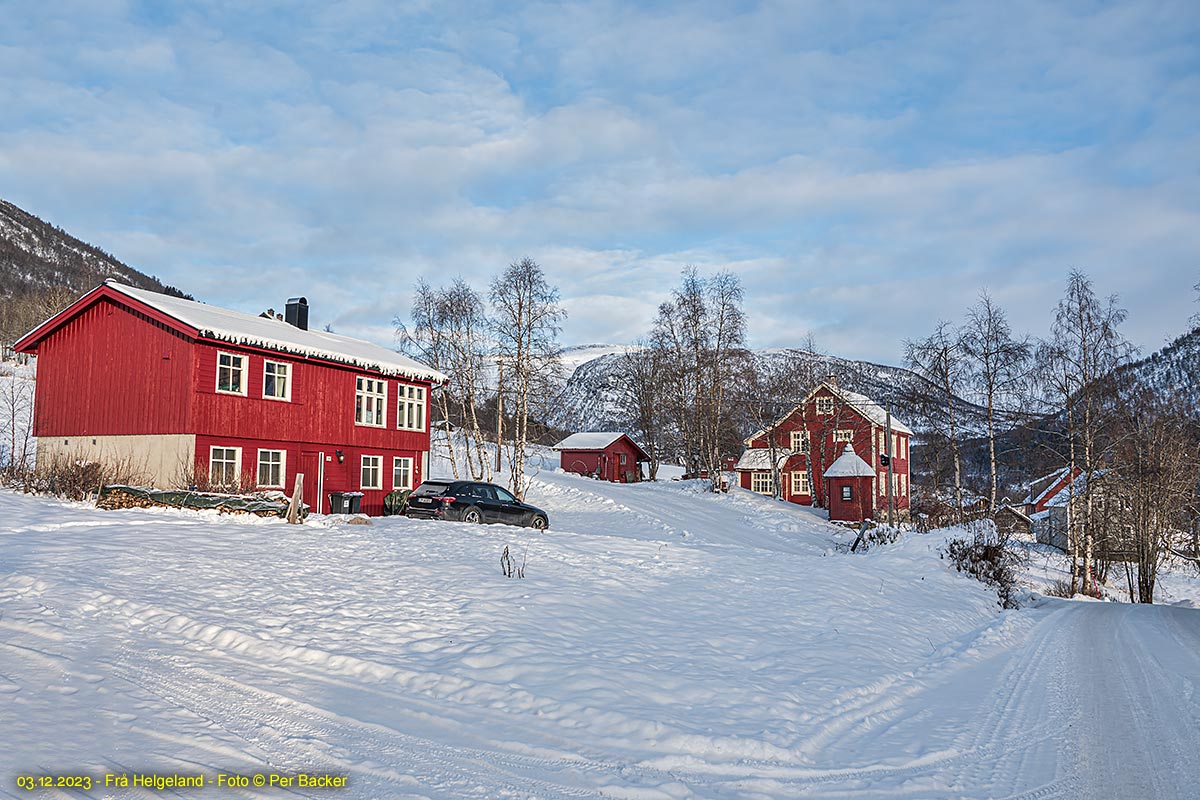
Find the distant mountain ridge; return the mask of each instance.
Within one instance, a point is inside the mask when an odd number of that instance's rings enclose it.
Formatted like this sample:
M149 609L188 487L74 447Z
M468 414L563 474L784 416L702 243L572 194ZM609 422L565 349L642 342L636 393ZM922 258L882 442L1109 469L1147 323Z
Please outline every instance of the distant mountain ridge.
M560 395L561 427L576 431L623 431L633 428L632 395L624 374L622 359L631 346L609 345L582 345L570 349L575 367ZM897 418L918 430L920 421L909 407L911 398L928 395L936 390L921 377L908 369L827 355L817 355L818 375L836 375L840 386L864 394L882 403L892 400ZM774 349L754 351L761 358L783 360L809 356L802 349ZM978 409L965 401L961 401L964 422ZM580 358L590 352L604 353L588 361Z
M20 298L59 286L82 294L107 278L113 278L132 286L175 296L191 298L183 292L129 266L103 250L80 240L57 227L5 200L0 200L0 296L7 299Z

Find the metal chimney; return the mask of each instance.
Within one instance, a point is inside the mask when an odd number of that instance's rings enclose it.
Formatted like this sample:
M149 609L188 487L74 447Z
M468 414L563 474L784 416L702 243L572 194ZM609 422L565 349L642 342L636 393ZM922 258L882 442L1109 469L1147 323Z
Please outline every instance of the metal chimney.
M285 321L290 324L302 330L308 330L308 305L306 297L288 298L285 309Z

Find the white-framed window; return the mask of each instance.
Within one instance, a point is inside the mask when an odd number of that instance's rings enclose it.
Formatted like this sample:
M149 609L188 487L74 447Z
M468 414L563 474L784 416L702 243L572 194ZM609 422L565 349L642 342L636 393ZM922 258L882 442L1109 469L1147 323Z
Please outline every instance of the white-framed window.
M416 430L420 431L425 429L426 402L426 389L423 387L400 384L398 390L398 402L397 427L403 429Z
M790 432L790 451L805 453L809 452L809 435L807 430L795 430Z
M878 433L878 446L880 454L886 454L886 433L881 429Z
M238 488L240 483L241 448L212 446L210 450L210 462L209 481L211 486L225 488Z
M879 471L878 484L881 496L886 496L887 476L886 470Z
M356 424L380 427L385 426L385 417L387 386L386 381L362 376L356 378L355 417Z
M413 489L413 459L405 457L394 457L393 462L393 490Z
M816 398L816 413L819 415L832 415L834 412L834 398L827 396L824 396Z
M360 489L382 489L382 456L363 455L361 459Z
M901 436L897 433L893 433L894 440L892 454L898 458L902 456L900 456L901 450Z
M245 395L246 389L247 356L223 352L218 352L216 392Z
M289 401L291 397L291 371L288 363L265 360L263 374L263 398Z
M847 442L852 443L854 438L854 431L851 429L838 429L834 434L834 442Z
M807 471L797 471L791 473L792 490L792 494L797 495L807 495L811 494L811 490L809 478Z
M771 472L753 472L751 479L751 491L762 494L769 495L774 495L774 486Z
M848 502L853 500L853 488L851 484L844 484L841 488L841 499Z
M900 496L907 496L908 492L908 477L905 473L900 473Z
M280 450L271 450L259 449L258 454L257 486L268 488L284 488L286 451Z

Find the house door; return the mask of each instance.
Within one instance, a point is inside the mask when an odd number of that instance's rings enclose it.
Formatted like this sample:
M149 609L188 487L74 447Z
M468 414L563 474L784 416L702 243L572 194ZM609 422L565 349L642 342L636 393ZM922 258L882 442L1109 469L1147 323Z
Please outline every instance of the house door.
M303 500L309 507L312 513L324 513L318 498L320 494L321 454L317 452L301 451L299 471L305 475L303 490Z

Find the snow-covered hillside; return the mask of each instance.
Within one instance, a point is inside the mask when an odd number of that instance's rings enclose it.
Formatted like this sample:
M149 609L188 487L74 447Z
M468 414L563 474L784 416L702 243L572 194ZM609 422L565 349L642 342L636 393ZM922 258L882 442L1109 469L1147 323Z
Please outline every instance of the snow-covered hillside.
M173 291L155 278L145 275L98 248L76 239L61 229L44 221L9 202L0 199L0 296L9 297L50 287L65 286L82 293L106 277L116 278L124 283L158 292Z
M569 350L570 359L563 361L569 375L559 402L563 417L559 424L569 430L633 430L633 404L622 361L625 349L614 345L588 345ZM821 375L835 374L841 386L883 401L893 399L898 417L909 419L919 428L923 420L907 409L912 400L934 393L934 388L914 373L904 368L844 359L833 356L819 356ZM977 421L979 409L963 401L959 409L959 424L968 429ZM758 356L769 359L794 360L800 351L785 349L755 351ZM595 353L595 358L580 358Z
M258 775L336 774L350 781L339 797L489 798L1058 797L1184 797L1199 778L1200 708L1187 701L1200 668L1200 612L1058 601L1022 612L999 612L994 593L952 571L938 555L943 535L914 535L862 555L840 552L850 536L807 510L739 491L713 496L686 482L612 486L542 468L528 497L551 514L549 532L389 518L364 526L318 517L306 525L163 510L102 511L0 491L0 690L5 745L0 760L9 796L19 775L105 774ZM502 577L498 559L506 546L527 567L524 580ZM157 791L99 788L84 797L152 797ZM252 785L218 791L221 797L263 797ZM1089 670L1086 684L1068 680L1078 661ZM290 795L332 797L292 785Z

